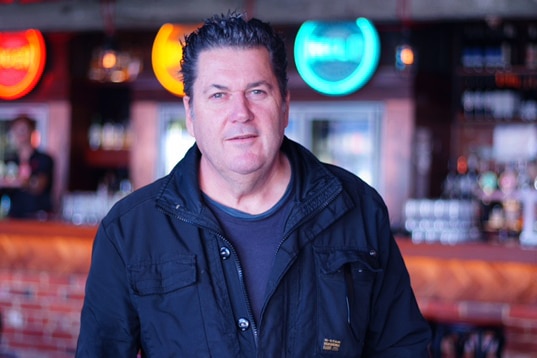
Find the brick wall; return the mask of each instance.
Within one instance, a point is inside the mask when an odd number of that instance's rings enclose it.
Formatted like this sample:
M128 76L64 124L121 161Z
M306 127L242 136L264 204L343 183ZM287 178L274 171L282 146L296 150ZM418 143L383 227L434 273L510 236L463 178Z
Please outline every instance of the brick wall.
M80 313L83 301L85 281L89 266L93 238L96 228L75 227L56 223L21 223L0 221L0 311L3 315L3 334L0 348L15 353L17 358L64 358L73 357L80 325ZM498 270L495 262L487 261L488 256L499 258L507 254L506 248L475 247L462 246L449 247L421 246L400 242L401 247L421 309L427 316L446 321L473 318L489 318L501 323L505 327L506 343L504 358L537 358L537 251L514 250L512 257L506 261L519 263L502 267ZM479 261L461 259L456 265L447 265L454 258L475 257L483 254ZM466 286L454 287L453 279L465 277ZM486 284L478 285L468 281L472 276L474 280L489 278ZM436 277L434 273L443 273L442 278ZM501 296L502 300L494 299L496 294ZM448 267L458 271L449 273Z
M51 273L40 271L15 271L3 269L0 272L0 310L3 316L3 333L1 346L3 350L15 353L17 358L64 358L73 357L80 324L80 311L82 306L86 274ZM529 317L527 311L521 312L511 312L509 320L506 325L506 336L507 342L504 358L530 358L537 357L537 308L533 316Z
M7 351L16 354L16 358L66 358L74 356L80 323L80 313L83 301L85 281L89 267L91 248L96 227L76 226L53 222L36 222L0 220L0 310L3 326L0 352Z
M463 323L476 326L491 327L503 327L506 342L504 358L537 358L537 249L522 249L517 246L490 245L478 243L454 245L428 244L415 245L409 240L402 239L398 242L411 277L412 285L422 311L427 318L439 324L450 325Z
M510 357L517 358L533 358L537 357L537 302L534 302L532 311L511 309L509 318L505 324L506 329L507 351Z
M67 274L30 271L18 271L0 270L0 310L3 320L2 349L16 354L17 358L54 358L73 357L80 324L80 311L82 306L85 280L87 276L79 274Z

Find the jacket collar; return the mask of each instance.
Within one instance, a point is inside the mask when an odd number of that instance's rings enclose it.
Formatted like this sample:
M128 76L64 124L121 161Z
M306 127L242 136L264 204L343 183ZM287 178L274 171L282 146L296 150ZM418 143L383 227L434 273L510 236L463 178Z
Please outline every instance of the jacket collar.
M295 179L295 186L296 200L301 208L302 216L309 214L320 206L329 201L342 191L342 186L339 180L308 150L299 144L285 137L281 149L289 158ZM199 164L201 156L198 146L194 144L188 151L184 157L163 180L163 184L157 199L157 205L170 214L175 215L180 212L191 220L195 221L199 220L207 209L203 202L198 180Z

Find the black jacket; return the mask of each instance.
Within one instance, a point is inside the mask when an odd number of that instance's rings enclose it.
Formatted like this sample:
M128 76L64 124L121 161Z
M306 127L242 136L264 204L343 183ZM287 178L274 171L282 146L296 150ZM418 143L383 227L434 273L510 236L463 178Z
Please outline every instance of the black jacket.
M135 192L117 204L103 220L95 239L82 316L77 357L135 357L139 349L148 357L397 357L426 357L430 333L428 325L418 310L405 265L391 233L387 209L378 193L355 176L339 168L321 163L309 152L297 144L286 139L281 149L289 156L295 177L295 193L294 202L269 280L260 322L256 324L252 317L244 287L240 263L233 249L202 199L198 183L199 150L195 145L169 175Z

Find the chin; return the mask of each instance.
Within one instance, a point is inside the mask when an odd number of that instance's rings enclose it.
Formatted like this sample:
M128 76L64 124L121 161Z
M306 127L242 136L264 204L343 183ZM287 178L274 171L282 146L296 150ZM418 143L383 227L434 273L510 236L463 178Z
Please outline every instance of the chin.
M258 161L235 159L237 160L233 160L233 162L229 163L229 168L234 172L239 174L243 174L245 175L253 173L261 168L262 168L262 164Z

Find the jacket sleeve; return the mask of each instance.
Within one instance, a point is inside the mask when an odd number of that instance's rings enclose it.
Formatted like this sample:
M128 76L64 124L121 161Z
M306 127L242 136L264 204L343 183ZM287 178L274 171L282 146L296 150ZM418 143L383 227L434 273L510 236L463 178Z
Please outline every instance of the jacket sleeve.
M399 249L393 237L387 218L379 227L379 254L383 270L374 290L369 328L366 340L365 357L384 357L388 358L401 357L415 358L424 357L429 357L429 346L431 338L431 332L429 324L423 317L418 306L412 289L409 275Z
M101 225L97 233L93 246L91 265L86 284L85 295L81 316L81 324L76 353L76 357L136 357L139 349L138 345L139 337L139 324L137 316L130 300L127 271L118 246L112 242Z

